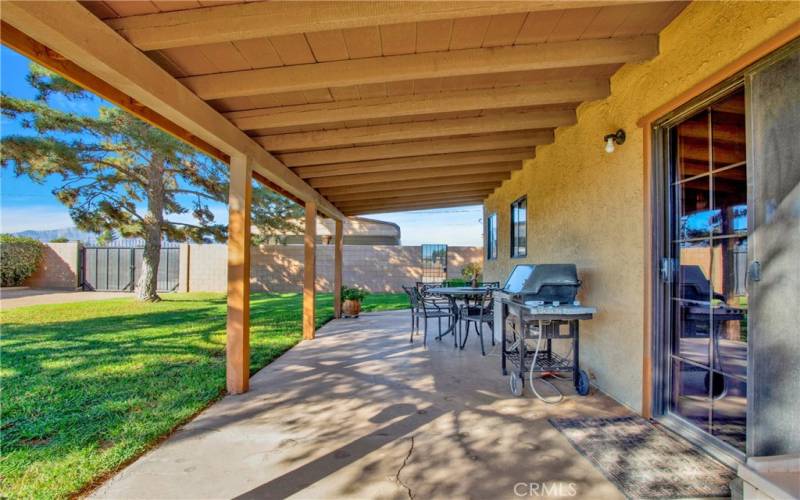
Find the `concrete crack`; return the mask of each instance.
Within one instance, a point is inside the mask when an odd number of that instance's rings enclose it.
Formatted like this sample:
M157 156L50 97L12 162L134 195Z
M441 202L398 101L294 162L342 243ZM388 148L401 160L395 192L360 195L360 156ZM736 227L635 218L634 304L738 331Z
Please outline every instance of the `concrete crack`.
M410 447L407 454L402 463L396 474L395 478L397 483L407 490L408 495L410 500L414 500L414 495L411 489L407 484L402 481L400 477L401 473L406 466L413 452L415 443L415 436L412 435L410 438Z

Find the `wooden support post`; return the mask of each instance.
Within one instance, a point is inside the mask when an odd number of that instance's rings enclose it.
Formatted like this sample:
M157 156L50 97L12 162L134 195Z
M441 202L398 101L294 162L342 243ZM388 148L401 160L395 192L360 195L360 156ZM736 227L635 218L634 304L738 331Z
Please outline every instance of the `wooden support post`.
M231 158L230 169L229 211L227 320L227 357L226 361L227 389L230 394L240 394L249 390L249 322L250 306L249 297L250 253L250 225L251 189L252 167L246 157L238 155Z
M335 317L340 319L342 312L342 299L341 294L343 271L343 222L340 220L335 220L335 227L334 250L334 301Z
M315 287L316 277L316 225L317 207L315 202L310 201L305 204L305 226L304 249L304 278L303 301L303 338L309 340L315 338L315 315L316 293Z

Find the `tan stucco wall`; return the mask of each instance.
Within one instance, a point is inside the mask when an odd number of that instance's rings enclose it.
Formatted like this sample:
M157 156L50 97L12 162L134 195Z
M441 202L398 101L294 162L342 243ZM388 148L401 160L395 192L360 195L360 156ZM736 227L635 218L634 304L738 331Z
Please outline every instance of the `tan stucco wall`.
M42 260L36 272L23 284L34 288L75 290L79 285L79 270L80 244L76 242L67 242L65 243L45 243L43 249Z
M630 64L621 68L611 79L611 94L607 99L583 104L578 108L578 124L557 129L554 144L537 147L536 159L529 161L486 200L485 213L498 212L498 260L486 263L486 280L503 280L515 263L575 262L584 282L579 299L600 309L597 317L582 328L581 361L594 377L597 387L639 412L642 401L644 261L643 148L643 131L635 124L640 117L683 92L799 19L800 5L796 2L692 2L660 35L660 56L642 64ZM528 258L509 260L509 203L526 193L528 197ZM628 140L612 154L604 153L602 137L619 128L626 130Z

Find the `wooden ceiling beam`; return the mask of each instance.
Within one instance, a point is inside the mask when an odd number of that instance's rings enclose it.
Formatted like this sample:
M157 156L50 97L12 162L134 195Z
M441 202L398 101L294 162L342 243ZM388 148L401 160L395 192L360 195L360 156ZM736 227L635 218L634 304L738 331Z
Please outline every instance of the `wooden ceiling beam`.
M554 128L574 124L576 120L575 110L569 109L549 110L551 109L522 112L495 114L473 118L460 118L371 126L293 133L258 137L256 140L269 151L276 152L347 145L442 137L472 134L492 133L532 129Z
M324 150L282 154L278 156L283 163L292 167L392 158L450 153L529 147L551 143L554 137L553 130L533 130L516 132L475 136L462 136L451 139L424 140Z
M39 43L5 22L0 22L0 41L5 45L81 87L124 109L135 116L183 141L204 153L226 164L230 162L230 157L226 154L190 133L179 126L83 69L54 51ZM301 199L255 171L254 176L261 184L274 191L301 205L304 203Z
M522 165L522 161L514 161L479 165L472 165L439 167L416 171L412 174L406 171L392 172L381 172L365 174L359 174L309 179L309 184L316 189L328 187L347 186L406 180L410 178L419 179L490 173L505 172L519 169Z
M230 161L229 156L206 142L194 136L187 131L95 76L54 51L46 47L5 22L0 22L0 40L3 44L81 87L122 108L150 124L178 138L214 158L226 163Z
M146 51L275 36L401 23L486 16L514 13L592 7L631 2L586 1L582 2L526 1L439 2L259 2L218 6L111 19L106 22L139 49Z
M591 80L549 81L533 85L432 93L393 97L383 97L256 109L230 112L224 115L242 130L258 130L285 127L313 125L361 120L404 117L454 112L556 105L561 106L605 98L609 95L610 87L608 79Z
M491 193L491 189L475 189L457 192L428 194L424 195L415 193L412 191L405 191L393 196L382 197L378 198L359 199L347 198L339 200L334 204L345 206L350 205L385 204L389 203L414 201L425 202L437 201L449 199L456 199L470 197L484 197Z
M316 89L456 76L565 68L609 64L621 64L646 60L658 55L658 35L645 35L636 37L597 39L471 49L367 58L218 73L180 78L181 83L205 100L311 90Z
M687 139L683 139L679 145L676 152L676 157L678 161L685 161L708 162L709 156L709 151L707 141ZM713 146L714 164L732 164L741 162L745 160L744 149L744 144L739 148L734 149L725 147L718 143Z
M356 202L341 202L336 205L342 208L363 207L409 206L426 205L434 203L449 203L467 200L468 201L477 200L475 201L483 200L484 195L471 195L443 196L438 199L400 199L395 201L383 200L378 200L367 202L360 201Z
M719 142L740 143L744 143L746 139L746 135L744 125L728 124L719 124L715 123L713 127L713 140ZM681 124L677 127L678 135L683 138L688 138L706 140L708 139L708 126L706 122L688 121Z
M454 200L437 202L427 202L416 204L383 205L377 206L350 207L342 211L348 216L361 215L371 213L378 213L422 210L442 208L448 208L482 204L485 198L475 198L471 199Z
M316 165L294 168L294 172L304 179L379 172L387 172L402 171L451 166L492 163L530 159L535 157L534 148L517 148L474 152L444 154L353 162L339 163L324 165Z
M444 200L437 200L414 203L378 204L374 205L362 205L346 206L338 207L343 211L348 211L362 213L365 211L384 212L393 211L406 211L450 207L461 206L478 205L482 203L485 198L479 197L473 197L469 198Z
M336 187L320 189L325 196L331 195L334 196L343 194L358 193L367 193L391 190L404 190L422 188L450 188L472 184L480 184L492 182L499 184L510 177L511 173L499 173L464 176L423 179L361 185Z
M178 82L152 60L127 42L78 2L5 1L2 5L2 20L43 46L45 50L59 55L131 99L127 108L136 114L146 108L163 117L165 123L170 123L228 156L246 156L252 161L253 169L265 179L304 202L314 201L322 212L337 219L343 219L343 214L289 169L221 115ZM180 136L179 132L165 128L169 132Z
M480 183L470 184L442 185L430 187L422 187L397 189L377 190L360 193L356 193L336 194L328 195L328 199L334 203L347 200L366 200L397 197L412 196L424 196L466 192L482 191L491 192L501 184L497 181L489 181Z

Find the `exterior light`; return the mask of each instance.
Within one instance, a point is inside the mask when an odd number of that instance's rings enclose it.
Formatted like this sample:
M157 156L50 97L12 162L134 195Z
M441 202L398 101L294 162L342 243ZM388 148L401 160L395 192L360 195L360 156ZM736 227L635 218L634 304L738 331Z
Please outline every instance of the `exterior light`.
M603 139L605 143L605 150L608 154L615 152L615 145L621 145L625 142L626 136L624 130L620 129L612 134L607 134Z

